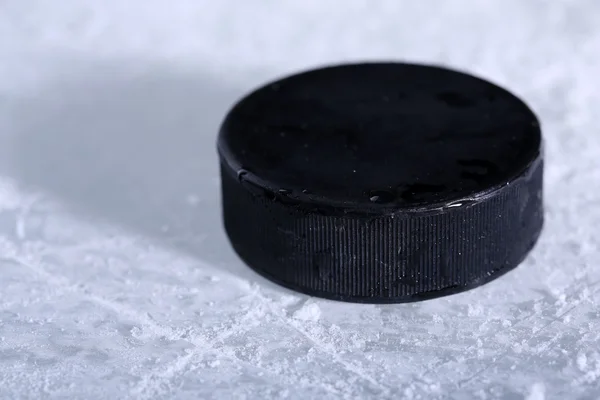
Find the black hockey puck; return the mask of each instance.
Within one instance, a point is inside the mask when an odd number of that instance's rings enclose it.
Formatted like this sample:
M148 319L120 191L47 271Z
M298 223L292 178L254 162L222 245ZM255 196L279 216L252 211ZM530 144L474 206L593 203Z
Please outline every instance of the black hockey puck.
M542 183L543 169L542 139L538 120L528 106L508 91L477 77L440 67L394 63L367 63L328 67L297 74L269 84L249 94L232 108L221 127L218 143L221 165L224 226L235 250L252 269L283 286L315 296L346 301L381 303L414 301L441 296L476 287L498 277L517 266L535 244L543 225Z

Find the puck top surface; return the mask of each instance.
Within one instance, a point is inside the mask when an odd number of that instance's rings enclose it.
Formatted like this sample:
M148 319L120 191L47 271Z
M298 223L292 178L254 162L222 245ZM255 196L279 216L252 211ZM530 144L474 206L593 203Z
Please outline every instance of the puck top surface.
M520 176L540 156L541 136L539 124L533 112L517 97L496 85L473 76L440 67L395 63L368 63L328 67L301 73L271 83L256 90L237 103L227 116L221 128L218 147L223 161L239 178L271 193L304 202L373 211L384 208L418 208L444 204L482 194L501 188Z

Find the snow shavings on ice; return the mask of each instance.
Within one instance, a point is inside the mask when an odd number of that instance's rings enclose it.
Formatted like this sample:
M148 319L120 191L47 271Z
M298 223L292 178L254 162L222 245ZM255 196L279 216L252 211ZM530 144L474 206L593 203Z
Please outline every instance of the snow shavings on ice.
M192 2L68 0L57 2L7 0L0 11L0 278L0 397L96 399L224 398L247 399L275 398L540 399L596 398L600 396L600 213L600 137L598 133L600 49L600 4L595 0L474 2L461 0L425 2L347 0L342 7L316 0L280 2ZM443 63L482 75L514 90L539 113L546 138L546 226L539 244L520 268L484 287L454 296L415 304L372 306L323 301L290 292L260 278L243 265L230 248L220 223L218 166L214 144L219 123L227 108L244 92L280 74L320 64L362 59L397 59Z

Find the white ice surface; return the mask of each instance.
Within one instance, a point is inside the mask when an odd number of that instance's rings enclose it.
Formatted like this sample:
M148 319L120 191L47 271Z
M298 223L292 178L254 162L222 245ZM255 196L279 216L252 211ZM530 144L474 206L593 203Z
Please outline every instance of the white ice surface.
M600 397L600 4L597 0L470 0L404 1L304 0L300 1L184 0L3 0L0 9L0 398L119 399L123 398L240 399L283 398L296 399L379 398L436 399L592 399ZM488 285L463 294L416 304L381 306L347 304L313 299L280 288L255 275L234 255L221 228L215 142L217 126L229 105L246 91L274 77L323 63L367 59L396 59L445 63L489 78L520 94L540 115L546 137L546 228L539 244L520 268Z

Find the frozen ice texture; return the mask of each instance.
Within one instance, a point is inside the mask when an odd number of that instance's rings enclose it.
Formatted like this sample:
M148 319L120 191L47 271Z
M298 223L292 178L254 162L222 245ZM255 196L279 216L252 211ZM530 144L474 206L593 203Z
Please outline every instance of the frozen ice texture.
M0 397L95 399L136 398L276 398L307 399L368 398L541 399L596 398L600 396L600 190L600 137L598 133L600 49L600 3L596 1L379 1L346 0L343 5L322 1L256 2L65 0L60 2L5 0L0 17ZM521 267L491 284L463 294L416 304L381 306L347 304L311 299L280 288L253 274L232 252L220 224L218 167L214 142L219 122L229 106L242 94L275 76L326 63L371 59L393 59L442 63L487 77L522 96L539 114L546 137L546 227L539 244Z

